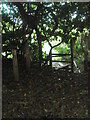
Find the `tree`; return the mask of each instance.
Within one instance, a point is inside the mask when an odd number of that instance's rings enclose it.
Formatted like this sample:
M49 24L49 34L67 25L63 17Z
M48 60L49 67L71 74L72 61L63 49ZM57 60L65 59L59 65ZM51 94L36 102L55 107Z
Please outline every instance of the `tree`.
M42 47L41 42L44 41L48 41L48 42L51 47L51 49L55 47L54 46L52 47L50 42L57 39L58 35L61 39L61 40L59 44L56 45L56 46L60 44L62 40L62 42L64 42L68 43L68 41L73 39L73 41L75 41L80 32L86 27L88 29L90 25L89 23L89 19L90 15L89 12L89 8L90 4L86 3L73 3L69 2L61 3L63 2L53 3L43 3L39 2L37 3L34 2L30 3L7 3L7 7L9 10L8 14L6 13L4 7L3 10L3 22L2 20L3 26L3 42L4 44L7 40L7 47L10 46L12 46L12 44L20 49L18 50L21 51L22 51L24 45L28 43L26 42L30 43L27 45L31 46L30 42L31 38L32 33L33 35L33 30L37 31L36 32L36 38L38 42L39 58L39 63L41 66L42 58ZM25 40L23 40L23 26L25 26L25 34L28 35L27 39ZM15 26L14 29L14 34L13 31L13 26ZM9 47L10 51L12 49ZM19 22L16 21L19 20ZM11 30L8 29L12 28L11 29ZM14 38L14 42L13 40Z

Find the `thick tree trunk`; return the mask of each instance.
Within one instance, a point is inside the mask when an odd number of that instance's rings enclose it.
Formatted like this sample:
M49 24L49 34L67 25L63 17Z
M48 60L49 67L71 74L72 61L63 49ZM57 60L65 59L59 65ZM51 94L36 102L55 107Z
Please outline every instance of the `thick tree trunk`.
M85 58L84 63L84 70L87 71L88 69L88 61L87 57L83 57Z
M23 41L25 42L24 49L24 56L26 63L26 68L28 72L30 71L31 63L32 59L31 59L29 46L28 41L26 39L26 35L25 26L23 26L23 32L24 36L23 37ZM30 34L31 36L32 31Z
M81 43L82 49L84 53L84 70L87 71L88 69L88 41L86 36L85 33L82 33L81 38Z
M32 59L31 59L29 47L28 42L25 46L25 58L26 64L26 68L28 72L30 71L31 63Z
M38 41L39 51L39 66L41 66L42 60L42 46L40 34L37 28L36 29L37 37Z
M87 71L88 69L88 55L87 50L84 50L84 70Z
M41 66L42 60L42 51L41 40L39 38L38 42L39 48L39 66Z
M18 64L17 57L17 55L16 50L14 49L12 50L13 58L13 72L15 80L18 81L19 79Z

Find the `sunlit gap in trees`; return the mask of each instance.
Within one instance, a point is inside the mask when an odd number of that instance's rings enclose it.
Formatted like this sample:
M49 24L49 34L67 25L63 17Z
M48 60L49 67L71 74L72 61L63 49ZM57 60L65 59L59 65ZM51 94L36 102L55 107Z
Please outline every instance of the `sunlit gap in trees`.
M49 44L47 43L49 42L44 42L44 47L43 45L42 51L46 53L47 54L49 54L51 48ZM62 38L58 36L57 39L58 40L54 40L50 42L52 46L53 46L59 43L61 39ZM53 48L52 53L56 53L56 52ZM55 39L53 35L50 40Z
M10 11L6 4L2 4L2 8L4 8L9 15ZM10 12L13 13L13 11Z
M0 15L2 12L1 13L2 10L2 5L0 3Z
M9 8L11 7L6 6L8 5L3 3L2 6L2 10L4 8L5 9L7 14L10 15L11 18L14 22L19 24L20 26L22 24L22 20L21 19L18 23L18 18L13 18L14 12L14 11ZM18 9L13 8L16 10Z
M77 16L77 12L75 11L72 15L72 19L76 18Z
M71 13L71 16L72 20L76 18L77 16L77 11L75 11L75 13L74 11L72 15ZM85 16L81 16L81 21L85 20Z

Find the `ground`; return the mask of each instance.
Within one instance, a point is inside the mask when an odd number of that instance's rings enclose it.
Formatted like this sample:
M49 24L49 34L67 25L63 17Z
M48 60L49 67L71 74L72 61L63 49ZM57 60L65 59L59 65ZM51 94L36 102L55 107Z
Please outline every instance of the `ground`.
M88 116L88 86L87 73L85 72L78 74L72 74L67 71L61 70L62 69L56 70L52 69L49 67L44 67L40 69L37 65L33 65L29 73L25 71L25 65L23 64L22 63L19 67L19 81L14 81L13 74L12 65L12 61L3 61L3 80L2 91L3 107L2 111L3 115L3 118L45 118L43 117L52 118L87 118Z

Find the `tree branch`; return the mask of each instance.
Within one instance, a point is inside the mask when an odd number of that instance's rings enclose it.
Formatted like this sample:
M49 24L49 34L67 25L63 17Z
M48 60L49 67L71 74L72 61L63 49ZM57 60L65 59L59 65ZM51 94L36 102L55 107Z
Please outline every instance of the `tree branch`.
M55 47L59 46L63 41L63 39L61 42L56 45L52 46L52 49Z
M25 11L21 3L14 3L18 8L22 18L25 25L29 24L28 25L32 28L34 27L34 23L32 25L33 20L34 21L34 17L32 15L28 15Z
M50 34L52 36L57 28L58 26L58 21L55 15L52 10L47 7L46 8L50 13L51 11L51 14L54 20L55 24L55 27L54 25L53 29Z

